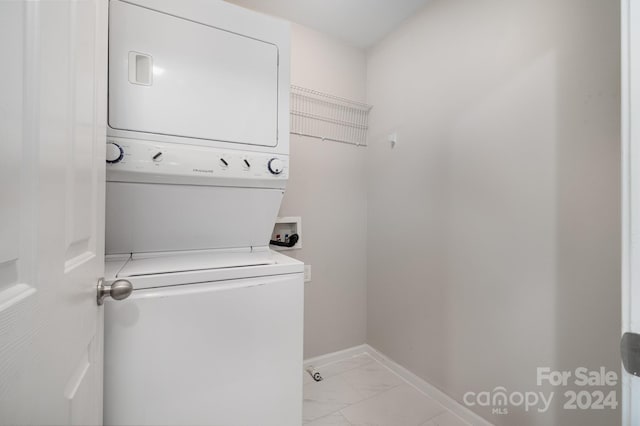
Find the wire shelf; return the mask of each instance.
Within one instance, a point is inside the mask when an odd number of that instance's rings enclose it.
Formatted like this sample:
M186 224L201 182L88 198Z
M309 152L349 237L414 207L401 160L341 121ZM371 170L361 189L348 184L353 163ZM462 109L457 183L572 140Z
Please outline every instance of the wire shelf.
M372 106L310 89L291 85L291 133L293 134L312 137L360 146L366 146L369 112Z

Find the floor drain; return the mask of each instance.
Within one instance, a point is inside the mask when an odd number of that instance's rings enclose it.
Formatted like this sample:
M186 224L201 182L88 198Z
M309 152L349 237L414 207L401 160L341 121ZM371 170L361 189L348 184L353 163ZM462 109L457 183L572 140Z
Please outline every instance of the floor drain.
M310 375L316 382L322 381L323 379L319 371L312 366L309 366L306 370Z

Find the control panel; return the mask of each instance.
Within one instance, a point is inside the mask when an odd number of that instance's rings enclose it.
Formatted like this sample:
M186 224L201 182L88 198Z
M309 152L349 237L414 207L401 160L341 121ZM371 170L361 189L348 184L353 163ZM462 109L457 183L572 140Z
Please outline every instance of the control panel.
M106 147L107 181L161 183L172 183L283 188L288 178L288 156L257 152L228 150L180 144L165 143L141 140L108 137Z

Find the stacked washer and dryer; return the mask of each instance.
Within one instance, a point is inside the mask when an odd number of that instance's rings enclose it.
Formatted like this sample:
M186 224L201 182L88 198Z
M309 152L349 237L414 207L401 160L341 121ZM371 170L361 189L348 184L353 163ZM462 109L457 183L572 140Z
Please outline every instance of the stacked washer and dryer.
M184 0L111 0L109 10L109 100L107 140L106 280L129 280L135 289L129 299L118 301L108 299L105 304L105 357L104 420L106 425L301 425L302 383L303 263L269 250L270 236L284 192L289 170L289 24L220 1Z

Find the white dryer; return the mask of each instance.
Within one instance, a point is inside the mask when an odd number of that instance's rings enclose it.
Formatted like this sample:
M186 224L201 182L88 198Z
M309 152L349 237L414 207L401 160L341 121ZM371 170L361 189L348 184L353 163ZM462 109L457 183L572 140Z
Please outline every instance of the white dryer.
M106 253L123 253L266 246L282 199L289 172L290 27L288 23L220 1L184 0L111 0L109 10L109 85L108 89Z
M183 0L111 0L109 20L109 109L107 135L106 281L127 280L135 287L129 299L105 301L105 367L104 422L108 425L301 425L302 408L303 263L269 250L268 244L288 178L289 162L289 28L286 23L219 1Z

